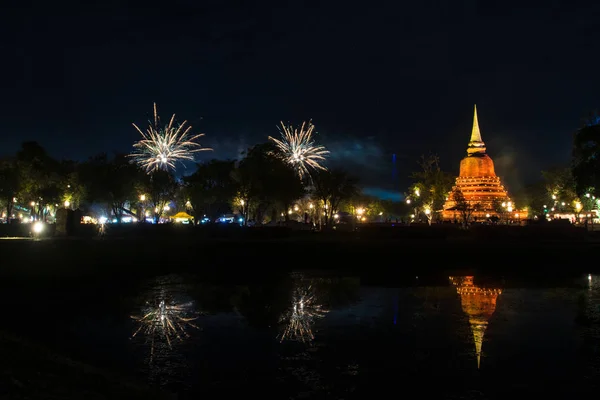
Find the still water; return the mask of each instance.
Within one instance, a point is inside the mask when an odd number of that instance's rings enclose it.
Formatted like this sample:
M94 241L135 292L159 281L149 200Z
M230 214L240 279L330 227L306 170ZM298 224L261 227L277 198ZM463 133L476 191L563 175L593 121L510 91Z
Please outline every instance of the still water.
M207 393L218 393L223 397L266 395L276 398L361 398L374 394L422 396L434 394L444 398L483 399L526 394L536 396L549 394L566 398L597 392L600 379L600 276L587 275L550 287L526 285L474 276L449 276L429 284L420 279L394 287L366 286L356 277L322 277L304 274L295 274L249 285L200 282L192 276L173 275L157 277L133 284L97 283L95 287L61 287L3 290L3 304L12 304L0 321L1 329L50 347L73 358L150 385L183 398L194 398Z

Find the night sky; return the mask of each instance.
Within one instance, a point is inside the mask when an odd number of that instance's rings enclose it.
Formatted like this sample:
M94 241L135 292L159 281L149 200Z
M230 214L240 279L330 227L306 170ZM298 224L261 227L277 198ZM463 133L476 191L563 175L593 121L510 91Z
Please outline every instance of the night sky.
M194 131L207 134L201 144L215 148L212 154L203 153L201 159L238 157L239 151L278 132L276 126L280 120L297 124L311 117L316 126L318 140L332 151L331 164L342 165L361 178L363 186L392 189L392 154L397 153L398 177L406 184L420 154L432 152L440 156L443 167L456 174L466 148L472 123L473 104L477 102L481 132L499 173L512 191L539 177L540 170L569 160L572 133L589 112L599 107L600 80L598 76L600 32L600 4L565 1L505 1L501 2L419 1L196 1L132 2L107 0L95 6L62 6L60 2L13 2L28 8L3 10L0 15L1 57L0 155L12 154L24 140L38 140L54 156L83 160L98 152L128 152L138 135L130 123L145 124L155 101L164 120L174 113L194 125Z

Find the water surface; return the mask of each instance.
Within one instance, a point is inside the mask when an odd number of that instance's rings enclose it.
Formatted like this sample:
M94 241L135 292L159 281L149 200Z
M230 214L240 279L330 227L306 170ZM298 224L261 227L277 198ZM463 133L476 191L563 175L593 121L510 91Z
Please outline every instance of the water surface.
M438 277L433 285L422 278L381 286L367 286L356 277L320 277L316 274L292 274L250 284L202 282L194 276L170 275L130 283L104 282L24 288L4 288L1 295L7 310L0 329L47 346L73 358L189 399L214 391L224 396L251 396L268 394L277 398L352 398L383 393L437 395L446 398L496 398L526 394L570 397L595 393L600 375L600 276L587 275L550 286L518 284L492 278L465 276Z

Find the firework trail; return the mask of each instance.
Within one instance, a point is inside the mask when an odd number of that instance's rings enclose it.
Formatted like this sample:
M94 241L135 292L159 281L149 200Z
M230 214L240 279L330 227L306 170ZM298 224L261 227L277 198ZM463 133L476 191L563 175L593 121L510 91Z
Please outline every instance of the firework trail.
M303 122L299 129L292 126L286 126L282 121L279 129L281 133L281 139L277 139L269 136L269 140L273 141L277 147L280 154L286 162L292 165L301 179L306 175L310 175L310 170L326 170L326 168L319 163L325 160L326 155L330 152L323 146L316 146L312 137L314 126L310 120L308 123Z
M196 140L205 134L190 135L191 126L186 127L187 121L174 126L175 114L173 114L168 125L164 127L160 127L160 119L158 115L156 103L154 103L154 122L151 121L146 131L142 131L136 124L132 124L141 135L142 139L133 145L134 150L130 155L137 164L149 173L155 170L162 169L175 169L177 162L190 161L194 161L194 153L213 150L209 148L203 148Z

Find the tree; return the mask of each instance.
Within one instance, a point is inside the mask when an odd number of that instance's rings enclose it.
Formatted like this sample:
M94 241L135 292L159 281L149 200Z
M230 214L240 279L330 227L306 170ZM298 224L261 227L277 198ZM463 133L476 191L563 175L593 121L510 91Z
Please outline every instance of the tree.
M79 165L77 162L69 160L62 160L59 165L59 186L62 190L61 198L62 200L61 205L69 204L73 208L79 208L84 200L86 195L85 185L81 178Z
M5 161L0 164L0 200L4 205L6 212L6 222L10 221L14 205L14 201L20 190L21 186L20 174L15 162Z
M461 217L461 222L466 229L471 219L473 212L477 210L479 205L477 204L473 204L466 199L461 189L457 187L451 192L452 199L456 205L454 207L456 211L458 211Z
M202 219L201 217L205 214L209 215L213 221L217 213L223 213L228 207L229 203L235 194L236 186L232 176L235 165L235 161L228 161L213 160L204 164L198 164L196 171L191 175L183 178L184 184L183 191L186 202L189 201L189 205L196 224Z
M144 176L143 172L136 166L130 163L126 155L121 154L117 154L110 160L105 152L91 158L86 162L82 164L79 170L82 182L85 182L85 189L90 199L94 202L99 202L107 204L110 210L120 224L124 213L134 215L131 210L127 209L125 205L137 202L138 196L139 185Z
M600 123L598 119L592 119L575 133L572 155L572 166L571 170L575 186L575 190L578 196L583 196L587 193L600 189Z
M48 155L44 148L36 142L24 142L17 154L17 164L20 175L20 192L18 198L31 207L31 215L43 220L47 217L49 206L61 201L62 188L60 186L59 167L59 163Z
M345 171L339 170L320 170L313 173L313 196L323 204L324 208L325 228L331 228L333 221L333 216L339 209L340 203L355 196L360 192L355 178L349 176Z
M249 213L253 212L257 224L261 224L268 210L278 206L288 206L303 195L304 191L301 183L298 177L289 166L281 159L275 156L275 149L272 143L268 142L256 145L248 150L245 156L238 164L233 174L234 179L237 185L239 199L244 201L247 221Z
M441 170L439 163L439 157L436 155L430 155L426 158L423 154L418 162L420 167L419 171L413 173L411 176L414 182L410 189L410 194L406 196L408 201L414 208L422 210L430 223L438 218L439 211L442 211L447 195L452 190L453 178L449 174Z
M161 170L154 170L148 177L146 184L146 192L148 195L150 203L153 209L155 223L158 223L164 212L165 207L173 200L177 192L179 185L174 176L169 171Z
M576 182L570 168L560 167L556 167L542 172L543 183L546 190L546 196L544 202L549 206L552 211L572 211L575 207L578 197L576 190Z

